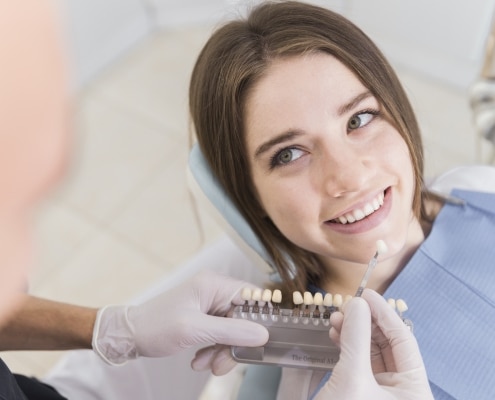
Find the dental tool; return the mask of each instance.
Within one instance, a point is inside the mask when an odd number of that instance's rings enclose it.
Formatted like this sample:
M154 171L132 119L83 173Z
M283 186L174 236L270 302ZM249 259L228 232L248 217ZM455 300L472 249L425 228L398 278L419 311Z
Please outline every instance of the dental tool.
M366 271L362 279L359 287L354 297L360 297L365 288L372 271L376 265L378 256L387 252L388 249L386 243L382 240L378 240L376 243L377 248L375 254L371 259L368 264Z
M234 359L241 363L274 365L297 368L305 368L328 371L333 369L339 359L340 351L339 347L329 340L330 318L331 314L342 308L352 297L348 295L326 293L324 297L320 291L313 294L309 292L293 292L292 298L293 308L281 308L282 294L280 290L248 290L241 291L245 303L264 301L265 305L259 308L242 305L233 307L232 318L243 319L258 323L266 327L269 332L269 340L264 346L252 347L232 346L231 353ZM389 299L388 302L407 326L412 330L412 322L402 316L408 308L404 300Z
M230 351L234 359L238 362L252 364L263 364L324 370L332 370L339 359L340 349L329 340L330 314L336 310L332 303L332 296L324 296L319 292L314 295L310 292L293 292L292 300L293 308L279 308L282 301L282 295L280 290L273 290L271 301L273 307L268 308L268 314L264 314L264 307L257 310L252 306L247 313L243 305L233 307L232 318L243 319L259 323L267 328L269 332L269 341L262 347L249 347L233 346ZM254 289L253 294L257 298L259 292ZM321 313L320 307L325 307L325 312ZM335 295L334 297L342 299L341 295Z

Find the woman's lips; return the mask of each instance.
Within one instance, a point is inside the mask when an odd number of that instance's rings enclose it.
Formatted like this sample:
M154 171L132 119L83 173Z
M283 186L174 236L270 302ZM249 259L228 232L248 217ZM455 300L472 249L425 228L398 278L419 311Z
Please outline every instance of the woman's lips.
M383 206L384 200L384 192L381 192L369 201L365 203L362 207L352 210L330 221L332 222L344 224L350 223L354 223L361 220L375 212Z
M361 208L345 214L333 220L326 221L324 224L333 230L343 233L353 234L357 233L361 233L372 229L381 223L387 216L390 211L392 203L392 192L390 187L381 194Z

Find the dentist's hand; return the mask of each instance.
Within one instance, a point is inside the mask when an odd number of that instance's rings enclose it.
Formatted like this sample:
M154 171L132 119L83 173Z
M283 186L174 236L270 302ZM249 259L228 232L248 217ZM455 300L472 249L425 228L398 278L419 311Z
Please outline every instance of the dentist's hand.
M199 344L217 344L244 346L262 346L268 339L268 331L261 325L253 322L225 317L233 304L239 305L243 303L240 293L243 287L253 286L242 281L211 273L202 273L173 289L163 293L140 305L134 306L111 306L101 309L98 313L93 335L93 349L107 363L117 365L140 356L149 357L165 357ZM225 351L216 351L203 356L202 362L219 371L230 370L235 364L228 354L225 346Z
M332 328L329 336L340 344L341 350L340 358L329 380L315 396L315 400L332 399L359 400L363 399L386 400L433 400L422 358L415 338L408 328L382 297L372 290L366 289L361 298L354 298L345 306L344 314L336 313L331 316Z

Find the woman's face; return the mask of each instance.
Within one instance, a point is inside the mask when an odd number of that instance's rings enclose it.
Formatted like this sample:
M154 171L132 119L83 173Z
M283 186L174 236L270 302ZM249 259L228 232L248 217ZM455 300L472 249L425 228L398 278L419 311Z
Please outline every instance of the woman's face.
M304 56L275 60L248 96L245 111L246 144L251 174L261 205L268 216L283 234L292 242L329 260L335 259L366 264L376 249L376 241L382 239L387 243L390 256L403 250L413 221L417 224L412 211L414 176L407 145L398 132L383 116L380 105L370 92L342 63L332 56L320 53Z

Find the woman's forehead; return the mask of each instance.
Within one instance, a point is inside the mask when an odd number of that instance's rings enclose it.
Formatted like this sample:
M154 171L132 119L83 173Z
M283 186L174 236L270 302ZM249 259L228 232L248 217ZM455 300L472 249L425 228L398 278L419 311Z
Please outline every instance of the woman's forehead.
M308 118L314 117L319 113L324 112L337 116L341 113L341 108L357 96L369 92L351 70L333 56L322 53L279 59L273 61L260 79L251 89L246 99L244 111L245 129L257 128L260 124L279 125L284 123L284 116L286 121L299 118L304 114Z

